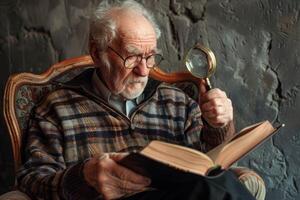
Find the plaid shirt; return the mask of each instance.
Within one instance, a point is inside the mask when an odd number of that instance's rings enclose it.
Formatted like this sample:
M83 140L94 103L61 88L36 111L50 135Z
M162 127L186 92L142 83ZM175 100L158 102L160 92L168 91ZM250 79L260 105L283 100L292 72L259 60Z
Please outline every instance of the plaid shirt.
M82 175L82 167L85 160L93 156L94 151L90 150L96 148L98 153L115 152L130 152L140 150L152 140L160 140L191 147L204 152L219 144L232 133L232 127L228 126L221 129L216 129L203 125L201 114L198 104L178 88L162 83L154 87L146 87L144 92L145 98L135 109L129 117L111 107L107 102L92 91L91 81L92 71L87 71L69 83L51 93L36 107L34 115L31 121L26 143L25 156L25 162L17 175L18 185L20 189L33 197L43 199L91 199L99 195L96 191L87 185Z

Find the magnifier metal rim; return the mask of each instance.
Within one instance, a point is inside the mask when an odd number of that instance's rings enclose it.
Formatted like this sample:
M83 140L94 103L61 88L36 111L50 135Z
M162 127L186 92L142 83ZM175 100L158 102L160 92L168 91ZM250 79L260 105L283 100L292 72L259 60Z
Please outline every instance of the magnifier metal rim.
M209 49L198 43L194 46L194 47L189 50L185 58L185 64L187 61L187 57L188 59L189 55L193 49L199 49L205 53L206 55L206 56L208 63L208 72L207 77L200 77L203 78L208 78L215 72L216 68L216 59L214 53Z

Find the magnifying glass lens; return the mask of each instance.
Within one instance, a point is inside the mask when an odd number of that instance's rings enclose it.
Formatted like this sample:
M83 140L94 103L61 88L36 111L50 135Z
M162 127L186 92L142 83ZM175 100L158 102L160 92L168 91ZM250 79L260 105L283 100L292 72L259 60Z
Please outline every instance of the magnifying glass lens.
M195 48L193 48L189 53L189 54L186 60L186 66L191 73L196 76L200 78L203 78L208 77L208 71L209 73L208 66L209 66L207 56L202 50Z

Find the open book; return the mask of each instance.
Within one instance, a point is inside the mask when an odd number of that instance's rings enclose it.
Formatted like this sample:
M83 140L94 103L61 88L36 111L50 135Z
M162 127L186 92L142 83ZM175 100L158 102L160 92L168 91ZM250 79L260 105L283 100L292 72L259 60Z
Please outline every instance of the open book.
M260 144L273 134L282 126L274 128L269 121L264 121L245 128L228 140L205 154L199 151L186 147L159 141L152 141L141 151L137 153L132 153L119 162L121 164L132 170L149 177L160 179L160 177L174 177L174 179L179 179L183 178L178 176L178 170L181 173L195 174L205 176L215 169L227 169L234 163Z

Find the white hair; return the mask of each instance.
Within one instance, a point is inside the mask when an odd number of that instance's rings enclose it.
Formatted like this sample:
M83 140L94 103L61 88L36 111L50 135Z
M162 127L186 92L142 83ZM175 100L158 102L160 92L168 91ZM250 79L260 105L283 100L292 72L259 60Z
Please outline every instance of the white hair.
M111 0L103 0L98 6L91 17L90 24L90 42L92 41L96 42L98 50L101 51L105 50L110 43L116 38L116 23L113 18L108 15L111 10L116 8L122 10L131 10L143 16L150 22L154 29L156 34L157 39L161 36L161 32L152 14L140 4L133 0L124 0L126 1L118 0L113 1Z

